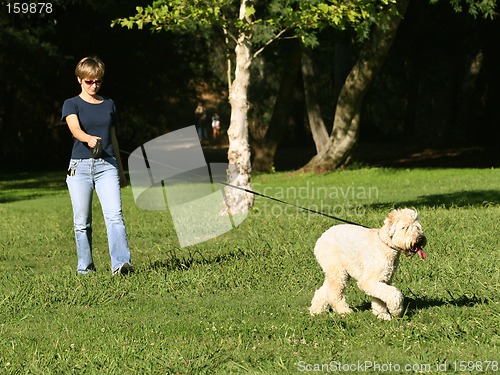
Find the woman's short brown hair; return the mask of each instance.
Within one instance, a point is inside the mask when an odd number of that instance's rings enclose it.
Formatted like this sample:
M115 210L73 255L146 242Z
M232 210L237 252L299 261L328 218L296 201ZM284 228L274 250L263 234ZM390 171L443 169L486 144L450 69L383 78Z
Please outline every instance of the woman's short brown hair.
M82 59L77 65L75 69L75 74L78 78L82 79L86 78L95 79L102 79L104 75L105 71L105 66L103 62L99 58L95 56L90 56Z

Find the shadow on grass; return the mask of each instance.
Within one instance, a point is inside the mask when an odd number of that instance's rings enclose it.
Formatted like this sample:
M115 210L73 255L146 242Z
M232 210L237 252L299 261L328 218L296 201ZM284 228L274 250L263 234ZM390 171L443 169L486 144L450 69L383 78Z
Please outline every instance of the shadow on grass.
M406 315L410 317L416 313L420 310L427 309L434 307L438 307L450 305L457 307L472 307L477 305L481 305L488 304L488 299L474 295L470 297L466 295L462 295L457 297L451 296L453 298L449 299L422 298L418 297L414 298L410 297L405 297L405 301Z
M66 189L65 176L64 172L21 172L19 173L6 173L0 174L0 203L6 203L10 202L34 199L53 194Z
M24 194L14 193L10 193L0 192L0 203L7 203L19 201L30 200L45 197L54 194L64 190L64 189L55 188L51 188L46 190L42 192L37 192L35 191Z
M206 257L198 250L194 252L190 252L186 255L178 255L175 250L170 250L167 255L165 260L160 260L150 261L150 262L146 269L151 270L163 270L170 271L181 270L183 271L191 269L193 266L202 265L217 264L235 260L250 256L243 249L238 249L225 254L221 254L211 257Z
M444 299L421 297L416 296L410 297L405 295L404 302L406 316L411 317L416 314L420 310L424 310L435 307L447 306L464 307L472 307L478 305L484 305L489 303L488 299L474 295L472 297L465 295L455 297L450 294L451 299ZM366 311L371 309L371 303L367 301L356 307L357 310L362 311Z
M459 191L451 193L441 194L437 194L420 196L413 200L399 202L395 202L396 207L442 207L446 208L457 207L483 207L489 205L496 205L500 204L500 190L473 190L469 191ZM392 208L395 204L388 203L377 203L369 205L369 207L377 209L388 209Z

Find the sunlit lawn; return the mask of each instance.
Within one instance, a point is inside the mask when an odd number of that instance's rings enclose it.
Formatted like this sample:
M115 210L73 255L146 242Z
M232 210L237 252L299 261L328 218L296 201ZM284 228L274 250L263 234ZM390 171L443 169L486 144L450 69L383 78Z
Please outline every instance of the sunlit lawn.
M134 204L130 187L123 189L123 205L136 273L123 278L110 275L105 229L97 198L94 211L94 240L97 275L77 276L70 201L64 182L64 174L2 174L0 182L0 373L95 373L258 373L273 374L360 369L375 373L400 370L428 373L440 370L463 373L498 370L500 337L499 272L500 171L495 169L423 169L407 170L366 168L318 176L283 173L254 176L254 190L294 203L372 226L379 226L391 208L407 206L418 208L428 239L427 260L403 258L394 281L406 297L405 317L389 322L378 320L369 312L369 299L353 285L346 294L356 313L342 318L333 313L313 318L308 315L309 303L323 276L312 254L315 241L335 221L257 196L254 212L236 229L202 244L180 249L169 212L141 210Z

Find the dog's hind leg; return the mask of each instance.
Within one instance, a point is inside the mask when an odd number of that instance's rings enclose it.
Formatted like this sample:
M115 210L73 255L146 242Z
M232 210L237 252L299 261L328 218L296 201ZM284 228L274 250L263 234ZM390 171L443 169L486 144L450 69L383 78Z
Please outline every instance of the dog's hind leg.
M313 298L311 302L311 307L310 305L309 311L311 315L315 315L320 314L326 311L328 307L328 303L326 295L327 295L326 290L327 286L326 285L326 279L324 283L317 291L316 289L316 291Z
M349 278L349 274L344 270L336 270L336 272L329 272L324 282L328 284L327 295L328 303L333 307L338 314L342 315L347 314L352 312L346 300L344 292L347 286Z
M316 291L309 310L312 315L318 314L325 311L329 304L338 314L344 315L352 312L352 311L346 301L344 293L347 283L349 279L349 275L343 270L339 270L335 272L329 271L321 288Z
M378 308L382 305L378 305L373 311L377 317L386 320L391 320L391 317L401 317L403 313L403 302L404 298L401 292L393 286L388 285L384 283L372 280L366 281L358 281L358 287L372 297L378 299L387 306L389 314L381 312ZM373 306L373 299L372 301L372 308Z

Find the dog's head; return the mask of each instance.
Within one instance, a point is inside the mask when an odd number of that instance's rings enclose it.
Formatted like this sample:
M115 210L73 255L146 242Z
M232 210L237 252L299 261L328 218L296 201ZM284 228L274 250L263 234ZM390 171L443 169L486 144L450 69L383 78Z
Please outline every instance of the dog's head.
M391 211L389 215L385 220L382 229L386 238L390 240L390 246L401 251L408 256L412 256L418 254L423 260L427 256L425 252L422 248L426 245L427 241L426 237L422 229L422 226L418 218L418 213L412 209L405 208Z

